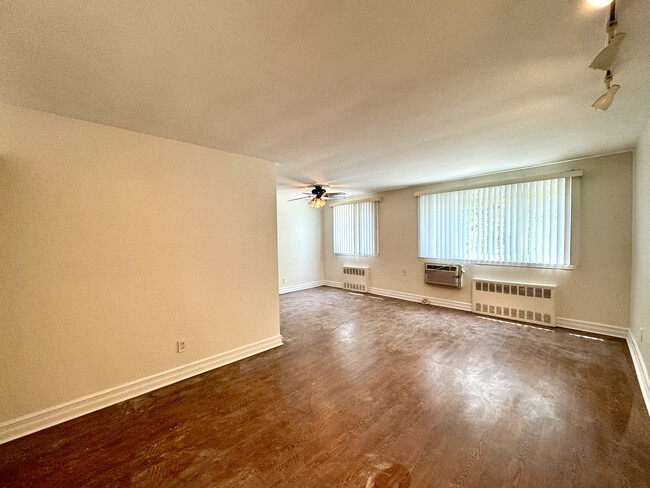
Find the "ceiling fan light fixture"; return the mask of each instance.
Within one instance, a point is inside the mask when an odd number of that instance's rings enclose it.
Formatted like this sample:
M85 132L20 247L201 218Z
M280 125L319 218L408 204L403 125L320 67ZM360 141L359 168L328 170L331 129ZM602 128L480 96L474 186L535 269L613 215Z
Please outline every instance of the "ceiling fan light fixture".
M328 199L345 199L345 192L329 192L321 185L314 185L314 188L308 192L303 192L304 196L287 200L290 201L309 199L308 206L319 209L325 206Z
M592 105L593 108L600 111L606 111L610 107L613 102L615 95L620 88L620 85L614 85L608 87L607 91L596 100Z
M318 209L324 207L326 203L325 200L319 197L316 197L309 201L309 205L314 208Z
M593 6L598 8L603 7L610 5L613 1L614 0L587 0L589 4Z

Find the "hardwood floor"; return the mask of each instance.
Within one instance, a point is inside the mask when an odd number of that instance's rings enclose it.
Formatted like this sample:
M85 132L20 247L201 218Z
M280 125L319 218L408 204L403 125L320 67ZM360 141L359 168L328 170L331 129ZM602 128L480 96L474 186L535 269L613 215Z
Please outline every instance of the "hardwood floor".
M281 295L281 323L286 345L0 446L0 485L5 486L64 487L103 486L159 487L164 486L316 487L639 487L650 486L650 424L625 341L488 319L473 314L378 297L361 296L328 287Z

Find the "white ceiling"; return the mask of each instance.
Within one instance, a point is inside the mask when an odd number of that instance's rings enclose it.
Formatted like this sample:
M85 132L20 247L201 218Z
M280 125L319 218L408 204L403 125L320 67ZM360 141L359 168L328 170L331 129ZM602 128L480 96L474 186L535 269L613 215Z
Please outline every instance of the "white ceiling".
M619 31L628 32L615 71L615 82L623 86L609 112L599 113L589 107L604 90L601 73L587 68L594 56L605 46L607 9L595 9L582 0L325 1L313 0L216 1L212 0L66 1L0 0L0 99L9 103L275 161L281 184L322 182L346 188L350 192L389 189L633 148L650 113L650 1L619 0Z

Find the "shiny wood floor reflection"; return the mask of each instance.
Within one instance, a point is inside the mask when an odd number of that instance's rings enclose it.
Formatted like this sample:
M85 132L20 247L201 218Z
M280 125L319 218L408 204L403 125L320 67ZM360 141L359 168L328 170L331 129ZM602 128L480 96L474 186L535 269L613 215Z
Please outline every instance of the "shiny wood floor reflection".
M0 485L5 486L135 486L348 487L650 487L650 424L625 341L496 321L463 312L321 288L281 296L281 317L284 346L1 446L0 451Z

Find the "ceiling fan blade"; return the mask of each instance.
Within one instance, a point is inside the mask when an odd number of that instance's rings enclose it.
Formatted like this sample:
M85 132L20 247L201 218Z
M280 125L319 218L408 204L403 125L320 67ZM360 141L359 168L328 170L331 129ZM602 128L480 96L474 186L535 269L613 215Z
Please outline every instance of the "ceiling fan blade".
M289 201L303 200L304 199L312 198L312 197L310 194L309 196L301 197L288 200Z
M331 197L338 196L338 195L345 196L345 193L343 192L333 192L329 193L325 193L324 195L327 197Z
M325 194L324 197L328 199L344 199L346 198L344 194L342 195Z
M602 50L595 58L590 65L590 68L594 69L607 71L611 68L618 54L620 46L626 35L625 33L617 33L611 39L607 47Z

